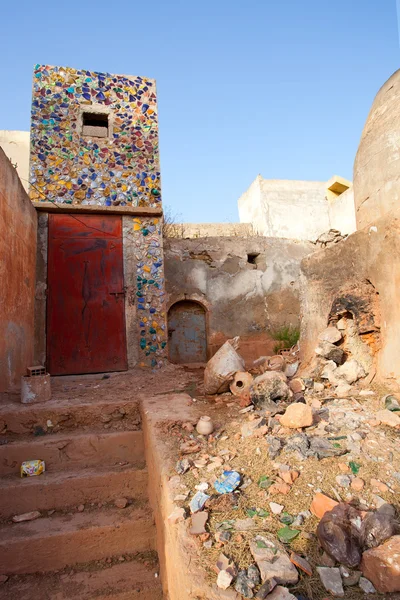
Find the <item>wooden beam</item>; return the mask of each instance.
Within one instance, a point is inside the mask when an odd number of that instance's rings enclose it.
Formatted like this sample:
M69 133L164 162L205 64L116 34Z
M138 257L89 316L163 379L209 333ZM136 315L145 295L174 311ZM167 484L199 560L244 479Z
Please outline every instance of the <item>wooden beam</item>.
M159 217L163 215L163 211L161 207L159 208L124 206L83 205L58 204L51 202L32 202L33 206L39 211L49 212L72 213L85 213L110 214L114 214L144 217Z

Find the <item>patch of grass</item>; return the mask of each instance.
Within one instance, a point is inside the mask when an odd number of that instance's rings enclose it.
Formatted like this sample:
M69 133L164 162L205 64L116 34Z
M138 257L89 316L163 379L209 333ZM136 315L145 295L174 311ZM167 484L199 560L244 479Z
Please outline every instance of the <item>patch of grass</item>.
M274 352L278 354L280 350L289 349L297 343L300 337L300 331L299 327L290 324L286 325L286 324L272 331L271 332L271 337L278 342L274 347Z

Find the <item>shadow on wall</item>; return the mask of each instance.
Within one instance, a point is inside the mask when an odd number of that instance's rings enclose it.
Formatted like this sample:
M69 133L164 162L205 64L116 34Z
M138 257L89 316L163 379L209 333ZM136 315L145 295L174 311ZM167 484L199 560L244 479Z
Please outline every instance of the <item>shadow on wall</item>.
M190 300L183 300L177 302L171 306L168 312L168 337L169 359L172 363L179 364L207 363L207 315L205 307L199 302Z

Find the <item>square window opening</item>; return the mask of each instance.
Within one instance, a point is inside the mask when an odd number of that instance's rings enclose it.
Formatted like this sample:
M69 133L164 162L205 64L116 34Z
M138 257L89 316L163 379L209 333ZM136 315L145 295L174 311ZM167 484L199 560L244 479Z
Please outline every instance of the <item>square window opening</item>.
M101 113L93 112L82 112L82 135L87 136L106 138L109 134L109 115Z
M248 254L247 255L247 261L248 263L253 265L257 265L257 258L259 257L259 253L250 253Z

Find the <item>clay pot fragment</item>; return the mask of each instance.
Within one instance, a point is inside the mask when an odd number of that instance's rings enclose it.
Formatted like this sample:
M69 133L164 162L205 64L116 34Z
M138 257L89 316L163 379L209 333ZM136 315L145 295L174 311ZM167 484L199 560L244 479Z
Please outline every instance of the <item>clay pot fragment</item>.
M233 395L240 397L244 395L249 394L250 387L253 381L253 377L249 372L240 371L235 374L233 381L230 385L230 390Z

